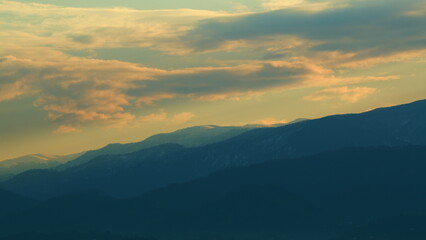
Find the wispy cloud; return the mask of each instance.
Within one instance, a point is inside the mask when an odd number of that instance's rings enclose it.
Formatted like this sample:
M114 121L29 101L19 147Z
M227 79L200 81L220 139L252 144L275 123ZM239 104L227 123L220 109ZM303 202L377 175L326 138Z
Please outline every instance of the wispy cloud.
M35 3L26 3L10 1L0 1L0 23L3 27L0 35L2 44L7 44L9 48L1 48L0 53L8 54L23 47L40 47L49 46L57 49L70 50L101 48L148 47L175 53L185 52L187 50L181 48L180 43L174 40L189 29L198 20L232 15L228 13L215 11L184 9L166 10L139 10L124 8L75 8Z
M171 122L174 124L181 124L185 123L189 121L196 116L194 114L190 112L185 112L183 113L177 114L172 117Z
M138 121L142 123L151 122L161 122L167 120L168 114L164 111L162 111L158 113L147 114L149 115L140 116L138 119Z
M62 125L58 127L54 132L56 134L61 134L72 133L81 132L81 129L80 129L76 127L72 126L71 126Z
M188 122L195 117L195 114L191 112L186 112L178 113L173 115L169 115L168 113L163 110L161 110L161 111L138 117L133 123L132 121L132 126L138 127L144 124L149 123L161 123L171 125L179 125Z
M376 92L378 90L374 88L364 87L355 87L351 88L344 86L345 87L330 88L318 91L304 98L305 100L314 101L319 101L338 100L353 103L357 102L363 99Z
M261 6L267 10L290 9L294 9L302 11L312 12L316 12L334 8L346 6L345 1L334 2L328 1L313 2L304 0L264 0L261 4Z

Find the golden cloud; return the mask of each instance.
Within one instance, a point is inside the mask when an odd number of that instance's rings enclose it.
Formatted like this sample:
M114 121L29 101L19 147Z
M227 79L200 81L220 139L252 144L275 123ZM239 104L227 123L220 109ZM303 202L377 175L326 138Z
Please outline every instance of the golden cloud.
M162 111L158 113L147 114L149 115L140 116L138 120L140 122L159 122L167 120L167 113L163 111Z
M36 97L35 105L48 112L51 119L61 125L72 126L78 126L82 124L96 124L100 126L123 127L142 121L161 120L166 117L164 112L159 115L150 115L138 118L132 109L154 104L160 101L170 100L178 98L202 101L235 100L241 100L260 96L264 93L294 88L303 88L315 86L331 86L376 81L382 81L397 78L393 76L344 78L334 76L334 71L307 61L261 61L229 67L211 67L165 70L145 67L131 63L71 57L58 58L54 61L23 59L8 56L0 61L0 89L8 90L1 100L9 100L20 96L31 95ZM171 121L177 124L183 123L191 118L191 114L187 113L172 117ZM348 91L346 95L354 93Z
M59 134L74 133L81 132L81 129L77 128L78 127L70 126L62 125L58 127L54 132L55 134Z
M343 87L331 88L318 91L304 98L305 100L314 101L319 101L338 100L353 103L357 102L363 99L376 92L378 90L374 88L362 87L356 87L350 88L345 86Z
M261 5L261 6L267 10L290 9L300 10L301 11L316 12L334 8L347 6L348 5L344 2L346 1L336 2L327 1L319 2L312 2L304 0L264 0Z
M0 1L0 23L5 27L0 34L0 42L5 49L0 50L5 54L13 54L16 49L32 47L32 48L48 46L56 49L67 50L75 50L99 48L150 47L175 53L182 53L188 51L183 45L176 41L177 36L181 35L188 30L198 21L204 19L239 15L216 11L184 9L166 10L139 10L124 8L80 8L64 7L46 4L17 2L11 1Z

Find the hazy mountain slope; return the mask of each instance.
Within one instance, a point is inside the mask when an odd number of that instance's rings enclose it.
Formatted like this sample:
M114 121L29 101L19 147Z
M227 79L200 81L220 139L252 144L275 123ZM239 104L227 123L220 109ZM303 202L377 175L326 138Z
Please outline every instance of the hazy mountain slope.
M205 145L225 140L236 136L259 126L235 127L226 127L211 125L205 126L197 126L183 129L173 132L154 135L140 142L123 144L115 143L117 144L110 144L100 149L86 152L85 154L59 167L58 169L65 169L83 164L99 156L106 155L111 155L126 154L157 146L164 144L173 143L188 147L196 147Z
M19 231L38 229L45 231L91 229L95 231L110 230L114 232L140 234L144 236L154 236L164 240L189 239L311 239L314 235L316 240L329 239L351 229L357 229L359 225L377 219L404 214L426 214L426 174L426 147L414 146L404 147L377 147L344 149L291 160L275 160L252 166L228 169L188 183L176 184L131 199L115 200L102 197L73 196L54 199L20 215L8 218L6 222L0 222L0 232L13 229Z
M367 113L332 116L320 119L305 121L275 128L265 128L255 129L224 141L200 147L186 149L175 145L164 145L124 155L108 156L101 156L85 164L59 173L52 171L34 171L23 174L2 184L6 188L33 197L44 198L75 191L80 191L86 189L96 189L118 197L128 197L173 183L188 181L227 167L249 165L273 159L288 158L304 156L346 147L389 146L402 146L408 144L425 144L426 128L422 127L426 119L426 101L420 101L411 104L376 110Z
M28 155L12 159L0 161L0 180L5 179L12 177L12 176L31 169L45 169L61 165L82 155L84 153L76 153L78 154L73 154L61 156L56 155L40 154L36 154Z
M51 169L41 170L32 170L25 172L1 184L7 188L12 189L16 192L24 192L28 195L37 198L47 198L66 194L84 192L90 190L94 190L117 196L127 196L131 192L140 192L147 189L163 186L174 180L175 177L180 178L184 177L180 171L172 166L165 168L162 161L166 156L170 156L185 149L181 146L176 144L167 144L143 150L132 154L113 156L103 156L96 158L85 164L68 169L64 171L56 171ZM155 182L149 181L154 178L159 179ZM178 176L174 175L175 170ZM168 171L163 176L164 171Z

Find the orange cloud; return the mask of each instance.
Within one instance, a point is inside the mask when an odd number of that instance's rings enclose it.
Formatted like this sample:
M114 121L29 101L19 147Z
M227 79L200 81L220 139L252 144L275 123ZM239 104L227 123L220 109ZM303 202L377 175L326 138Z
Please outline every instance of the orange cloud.
M263 119L253 122L253 124L258 124L263 125L270 126L278 124L285 124L289 122L286 120L278 120L274 118L266 118L264 119Z
M132 126L135 122L164 117L152 115L140 118L135 117L132 108L148 105L154 106L159 102L178 98L205 101L230 100L238 100L259 97L268 92L281 91L292 88L302 88L316 86L329 86L395 79L395 76L343 78L334 76L334 71L306 60L282 61L260 61L228 67L208 67L167 70L143 67L136 64L117 61L111 61L62 56L58 55L55 60L27 59L12 57L3 58L0 62L0 91L9 90L0 100L2 101L25 95L32 95L36 97L35 105L48 112L51 119L60 125L73 126L95 123L99 126L119 127ZM191 118L190 114L177 116L172 122L183 123Z
M0 85L0 102L13 99L18 97L19 96L23 95L29 91L22 82L13 82L15 83L1 84Z
M58 127L54 132L55 134L59 134L72 133L81 132L81 129L76 128L78 127L70 126L62 125Z

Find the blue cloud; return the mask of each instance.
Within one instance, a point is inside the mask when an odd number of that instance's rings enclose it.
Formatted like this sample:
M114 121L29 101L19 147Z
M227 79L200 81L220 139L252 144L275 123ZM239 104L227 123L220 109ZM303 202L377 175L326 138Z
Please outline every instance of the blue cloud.
M310 51L333 51L352 52L369 51L356 57L372 57L402 51L421 49L426 48L426 14L411 15L407 12L417 8L420 1L410 0L404 1L389 0L385 1L361 1L344 8L337 8L316 12L303 11L299 9L286 9L242 16L207 20L200 22L197 27L186 35L183 40L196 51L212 50L219 47L228 41L243 40L249 40L269 36L289 35L319 43L311 47Z

